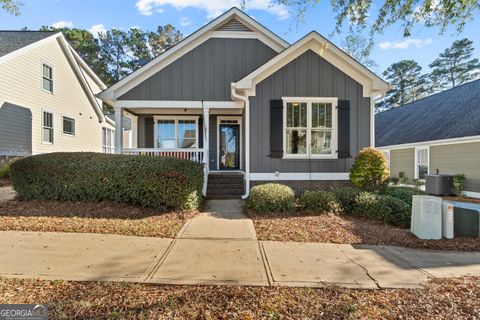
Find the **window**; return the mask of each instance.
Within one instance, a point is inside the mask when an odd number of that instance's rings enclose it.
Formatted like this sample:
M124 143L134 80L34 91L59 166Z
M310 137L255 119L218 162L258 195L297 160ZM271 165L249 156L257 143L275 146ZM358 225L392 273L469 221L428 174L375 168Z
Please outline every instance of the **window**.
M415 178L417 179L424 180L429 171L429 149L430 148L426 147L415 148Z
M197 137L197 118L158 118L156 124L156 148L165 149L190 148L197 148L198 144Z
M285 158L332 158L336 157L336 148L335 131L337 98L284 98L285 135L284 142Z
M43 111L42 126L42 142L46 144L53 144L54 142L54 134L53 113L45 111Z
M108 153L110 154L115 152L114 143L114 130L103 127L102 130L102 149L103 153Z
M43 71L42 80L42 86L43 90L53 93L53 68L50 66L44 63L43 62L43 66L42 73Z
M64 116L62 117L63 121L62 128L63 134L75 136L75 119L68 117Z

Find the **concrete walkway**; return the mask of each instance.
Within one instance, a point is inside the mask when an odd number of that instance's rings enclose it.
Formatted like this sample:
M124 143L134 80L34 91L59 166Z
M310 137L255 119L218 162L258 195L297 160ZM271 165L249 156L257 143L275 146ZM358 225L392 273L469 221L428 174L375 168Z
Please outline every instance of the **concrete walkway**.
M373 288L418 287L430 277L447 277L467 275L480 276L480 252L448 252L408 249L396 247L383 246L257 241L252 222L243 213L243 205L241 201L218 200L209 202L204 212L187 223L175 239L170 239L89 234L23 232L6 231L0 233L0 276L48 279L128 281L173 284L225 284L263 286L267 285L320 287L331 284L355 288Z
M11 200L15 198L15 192L11 186L7 186L9 187L0 187L0 202L5 201Z

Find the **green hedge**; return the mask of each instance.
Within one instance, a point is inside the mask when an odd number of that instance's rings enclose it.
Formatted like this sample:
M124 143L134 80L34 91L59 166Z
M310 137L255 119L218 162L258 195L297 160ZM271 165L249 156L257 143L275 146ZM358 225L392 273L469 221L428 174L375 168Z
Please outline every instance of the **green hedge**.
M109 200L120 203L129 203L142 206L169 209L190 209L198 206L203 183L203 165L191 161L173 158L124 155L117 155L94 153L52 153L24 158L14 162L11 166L10 178L19 198L27 200L36 199L94 202L105 200Z
M389 187L383 191L382 194L394 197L400 199L405 202L406 202L411 208L413 199L413 195L420 195L425 194L425 192L421 190L416 188L406 187Z
M342 207L336 197L334 193L327 191L307 191L299 200L300 204L304 211L312 213L338 213L342 212Z
M410 224L411 209L409 205L400 199L386 195L382 195L368 192L362 192L356 197L355 210L355 214L363 217L397 226L408 227Z
M255 186L251 189L249 198L247 204L249 208L261 213L270 212L284 212L293 211L295 208L295 194L292 188L285 185L274 183L268 183Z
M340 204L342 208L342 211L347 214L353 214L355 210L356 201L356 197L362 192L360 189L353 187L342 187L344 188L339 188L334 191L335 196Z

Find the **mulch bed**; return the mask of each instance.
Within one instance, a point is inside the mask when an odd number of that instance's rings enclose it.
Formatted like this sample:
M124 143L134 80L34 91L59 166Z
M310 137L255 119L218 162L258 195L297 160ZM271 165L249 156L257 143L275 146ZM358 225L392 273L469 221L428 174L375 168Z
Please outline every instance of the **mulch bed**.
M9 186L11 185L10 180L7 178L0 178L0 187L4 187Z
M313 242L347 244L361 244L388 245L415 248L444 250L475 251L480 251L480 239L457 237L453 239L431 240L421 240L416 237L407 229L398 228L388 225L344 215L323 214L314 215L259 214L249 209L248 214L253 220L258 240L280 241Z
M463 197L447 196L445 196L441 197L445 200L454 201L464 202L475 203L480 204L480 199L467 197Z
M361 290L341 288L333 286L321 289L274 287L195 286L172 286L126 283L110 283L51 281L0 278L0 303L47 303L50 319L203 319L207 320L222 319L240 319L244 320L263 319L461 319L474 319L480 315L480 278L466 277L465 278L441 279L432 280L422 289Z
M136 236L163 237L174 237L184 224L186 220L197 214L197 210L173 212L162 212L156 209L132 206L107 202L93 203L45 201L26 201L12 200L0 203L0 230L32 231L49 232L69 232L92 233L127 235Z

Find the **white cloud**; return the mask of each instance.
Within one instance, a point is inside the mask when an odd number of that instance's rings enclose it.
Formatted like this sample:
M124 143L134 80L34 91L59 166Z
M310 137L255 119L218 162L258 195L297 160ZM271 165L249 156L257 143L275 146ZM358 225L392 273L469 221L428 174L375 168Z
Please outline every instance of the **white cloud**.
M391 41L381 42L379 45L380 48L384 50L393 49L407 49L412 45L418 48L431 44L434 41L430 38L422 39L411 38L401 41Z
M95 38L98 38L99 33L103 33L107 31L104 25L102 24L98 24L90 27L89 32L91 32Z
M180 25L185 27L190 25L191 24L191 20L187 17L182 17L180 21Z
M73 22L69 21L65 21L61 20L63 21L58 21L52 24L51 27L56 28L72 28L74 26Z
M240 2L239 0L181 0L183 1L175 0L137 0L136 5L137 8L142 15L152 15L156 9L157 12L163 12L162 6L169 5L179 10L189 7L205 10L209 19L215 18L227 10L234 6L239 6ZM281 4L271 4L270 0L251 0L246 3L247 10L261 10L266 11L275 15L282 20L289 17L289 12L286 6Z

